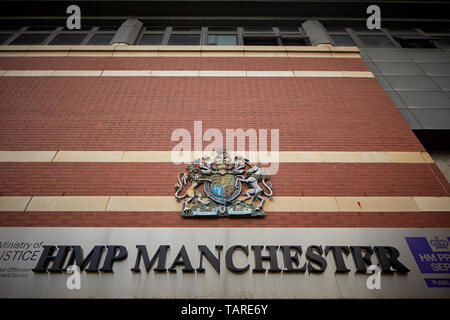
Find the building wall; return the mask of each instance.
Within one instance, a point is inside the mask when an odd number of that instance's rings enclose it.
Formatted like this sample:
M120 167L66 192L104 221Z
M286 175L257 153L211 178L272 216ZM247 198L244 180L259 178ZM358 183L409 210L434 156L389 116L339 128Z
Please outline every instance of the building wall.
M12 50L10 45L0 59L0 111L0 200L2 204L0 226L119 227L169 227L173 226L224 227L450 227L449 184L417 139L358 54L352 49L299 47L288 49L281 47L238 48L234 51L203 51L199 48L143 48L111 46L101 51L83 51L83 47L62 48L58 51L42 51L42 47ZM280 150L283 155L279 172L271 178L275 192L274 200L266 205L267 217L259 219L187 219L180 216L182 204L175 201L172 195L178 172L183 171L185 166L172 164L167 155L177 143L171 140L171 133L179 127L194 132L194 121L202 121L203 129L216 128L225 133L226 129L280 129ZM138 151L136 158L129 160L130 151ZM234 76L225 75L224 71L237 71Z
M450 129L450 51L442 49L406 49L400 48L378 49L367 49L361 49L361 55L368 66L375 75L378 81L392 101L412 129Z

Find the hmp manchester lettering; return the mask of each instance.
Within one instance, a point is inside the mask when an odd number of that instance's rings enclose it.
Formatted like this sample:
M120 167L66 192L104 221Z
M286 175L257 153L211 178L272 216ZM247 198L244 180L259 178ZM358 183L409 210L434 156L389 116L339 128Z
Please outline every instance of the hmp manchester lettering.
M225 250L225 265L230 272L241 273L250 270L250 263L237 266L233 258L235 253L239 251L255 262L251 272L290 272L303 273L307 271L311 273L320 273L326 270L328 263L325 257L331 251L336 267L335 272L341 273L350 272L343 258L351 253L357 272L365 273L368 265L372 265L371 256L375 253L382 272L388 273L395 272L406 273L410 270L398 260L400 253L396 248L389 246L332 246L310 245L306 249L304 262L300 259L303 253L302 246L298 245L250 245L233 245ZM128 249L121 245L95 245L85 257L82 248L78 245L43 245L43 251L33 272L64 272L68 266L75 264L82 270L86 272L113 272L114 263L125 260L128 256ZM140 272L142 263L148 273L152 268L156 272L176 272L176 267L182 267L182 273L195 272L205 272L203 265L205 258L216 272L220 273L223 245L218 245L212 250L205 245L198 245L198 266L194 269L184 244L178 251L177 255L168 268L166 262L170 245L160 245L151 257L145 245L135 245L137 250L135 264L131 271ZM283 269L279 266L278 255L282 255ZM268 265L268 269L264 268L263 261ZM101 260L103 261L103 265L99 268ZM263 254L264 248L267 254ZM102 258L106 250L106 256Z

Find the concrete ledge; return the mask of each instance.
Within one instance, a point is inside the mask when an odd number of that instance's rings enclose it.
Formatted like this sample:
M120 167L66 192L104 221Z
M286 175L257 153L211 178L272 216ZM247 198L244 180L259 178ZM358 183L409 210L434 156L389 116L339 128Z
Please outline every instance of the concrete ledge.
M183 56L183 54L190 56L208 56L208 54L220 53L224 56L235 56L239 53L246 53L248 57L261 56L264 52L266 56L299 57L338 57L359 58L359 49L355 47L312 46L172 46L158 46L111 44L113 45L16 45L6 45L0 46L0 56L11 55L35 55L39 56L54 55L87 56L125 56L131 56L132 53L139 52L144 56Z

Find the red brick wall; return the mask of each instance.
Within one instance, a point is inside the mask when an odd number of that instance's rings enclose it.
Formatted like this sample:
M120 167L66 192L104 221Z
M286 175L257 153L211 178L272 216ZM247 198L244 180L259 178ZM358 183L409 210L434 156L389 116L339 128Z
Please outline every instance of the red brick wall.
M0 163L0 195L106 195L129 196L146 195L169 196L173 194L178 172L184 171L184 166L178 166L171 163ZM278 173L271 177L277 196L436 196L448 196L448 191L433 174L429 164L373 163L281 163Z
M171 150L175 143L170 141L172 130L183 127L193 132L193 121L202 120L204 130L212 127L220 129L280 129L280 149L286 151L423 151L423 148L374 78L296 78L118 77L0 77L0 150ZM177 212L0 212L0 226L97 226L284 227L450 227L450 212L297 213L272 212L262 219L182 219ZM183 168L169 163L0 163L0 195L172 195L177 173ZM271 178L277 196L449 196L450 186L434 164L369 163L281 163L279 173ZM289 70L320 70L369 71L361 59L329 58L210 58L4 57L0 59L1 70Z
M170 138L174 128L185 128L193 132L194 120L203 120L203 129L218 128L225 134L225 129L272 128L280 130L280 150L397 151L419 151L424 150L404 120L374 79L358 78L279 78L167 77L0 77L0 148L4 150L171 150L175 144Z

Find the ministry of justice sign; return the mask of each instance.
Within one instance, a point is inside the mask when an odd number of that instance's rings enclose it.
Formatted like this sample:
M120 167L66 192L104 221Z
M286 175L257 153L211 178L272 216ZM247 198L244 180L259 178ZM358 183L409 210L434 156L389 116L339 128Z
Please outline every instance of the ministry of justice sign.
M256 298L446 298L450 297L450 259L448 229L294 228L204 228L200 229L186 228L0 228L0 298ZM367 286L371 268L381 271L378 285L374 287ZM74 267L81 271L77 288L66 285Z

